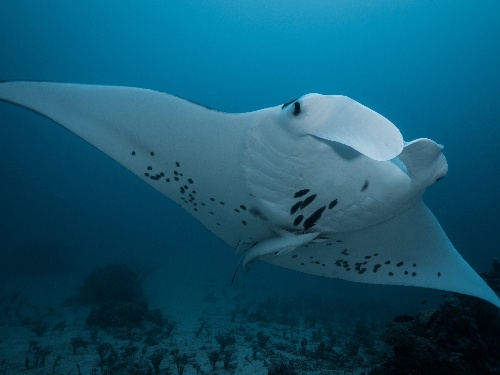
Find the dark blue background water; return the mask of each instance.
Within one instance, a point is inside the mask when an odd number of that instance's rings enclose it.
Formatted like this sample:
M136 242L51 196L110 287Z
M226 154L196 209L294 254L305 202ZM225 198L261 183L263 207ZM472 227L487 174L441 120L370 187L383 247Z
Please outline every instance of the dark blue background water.
M271 1L267 0L241 1L31 1L3 0L0 4L0 80L25 79L136 86L168 92L227 112L242 112L277 105L309 92L348 95L384 115L398 126L407 140L426 136L444 145L449 167L448 177L428 190L424 197L460 253L478 270L489 270L493 256L499 257L500 126L500 3L496 1ZM94 148L44 118L8 104L0 103L0 223L0 251L7 252L26 242L53 237L75 251L84 266L119 260L156 264L173 277L214 278L222 285L228 284L238 259L233 252L181 209ZM430 292L414 289L363 285L311 277L261 264L253 267L246 280L249 293L263 286L280 294L314 290L325 296L358 296L379 309L390 302L393 306L416 303Z

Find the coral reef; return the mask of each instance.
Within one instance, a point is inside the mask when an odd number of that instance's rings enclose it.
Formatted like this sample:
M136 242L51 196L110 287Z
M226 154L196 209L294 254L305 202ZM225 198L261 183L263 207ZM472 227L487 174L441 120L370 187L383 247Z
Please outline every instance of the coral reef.
M139 275L131 268L122 264L111 264L96 270L88 276L80 290L78 298L81 302L93 305L92 309L89 314L86 321L89 326L108 327L137 327L147 318L155 320L161 319L156 312L149 314L144 293Z
M487 273L481 273L481 276L486 282L496 293L500 293L500 263L498 259L493 259L493 265L491 270Z
M114 264L109 264L94 271L86 278L80 290L79 299L84 303L98 305L110 301L130 302L145 303L145 297L141 282L142 281L137 272L127 265L116 263Z
M382 334L382 339L392 347L393 355L381 365L371 371L370 375L411 373L440 374L444 373L463 374L500 374L500 321L497 309L486 302L467 296L457 296L460 298L450 298L445 300L438 309L424 311L418 314L414 320L399 322L394 322L387 325Z

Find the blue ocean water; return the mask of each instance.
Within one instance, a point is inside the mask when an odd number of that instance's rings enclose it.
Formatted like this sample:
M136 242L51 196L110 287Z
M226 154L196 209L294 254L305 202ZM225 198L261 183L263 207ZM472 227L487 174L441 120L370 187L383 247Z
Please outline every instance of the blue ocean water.
M478 272L490 269L493 257L499 257L500 127L500 4L496 1L293 1L106 1L23 1L5 0L0 3L0 80L16 79L135 86L167 92L226 112L245 112L280 104L310 92L347 95L382 114L399 127L406 141L426 136L443 145L450 169L446 178L428 190L423 197L460 253ZM54 238L72 251L80 266L87 267L118 261L159 265L170 277L203 280L212 277L221 288L229 283L238 260L233 251L180 208L94 148L45 118L5 103L0 103L0 182L0 252L8 253L27 243ZM248 294L314 295L340 303L343 309L367 312L367 308L390 316L419 309L421 299L439 299L442 293L424 290L356 284L304 275L256 263L245 279Z

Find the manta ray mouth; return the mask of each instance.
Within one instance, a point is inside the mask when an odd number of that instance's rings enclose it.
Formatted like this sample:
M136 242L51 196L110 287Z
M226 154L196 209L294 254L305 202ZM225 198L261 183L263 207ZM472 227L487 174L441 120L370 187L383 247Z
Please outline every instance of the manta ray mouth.
M329 140L315 136L311 136L332 148L338 155L344 159L349 161L353 160L362 156L360 152L351 147L339 142Z

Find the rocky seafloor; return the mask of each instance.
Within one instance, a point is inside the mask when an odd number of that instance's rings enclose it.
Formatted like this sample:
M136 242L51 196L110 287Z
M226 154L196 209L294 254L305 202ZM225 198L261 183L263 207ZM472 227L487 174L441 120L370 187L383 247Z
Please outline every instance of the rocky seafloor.
M414 315L395 316L392 320L360 319L345 313L335 314L331 306L319 306L312 301L277 295L257 299L237 289L217 289L172 285L161 292L169 297L170 306L149 306L144 284L155 276L122 264L108 264L71 280L67 276L19 277L12 283L4 283L0 300L0 374L285 374L500 374L500 321L498 308L472 297L458 295L448 296L435 308L423 310ZM497 291L500 284L500 266L496 260L493 269L482 277Z

